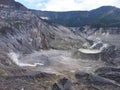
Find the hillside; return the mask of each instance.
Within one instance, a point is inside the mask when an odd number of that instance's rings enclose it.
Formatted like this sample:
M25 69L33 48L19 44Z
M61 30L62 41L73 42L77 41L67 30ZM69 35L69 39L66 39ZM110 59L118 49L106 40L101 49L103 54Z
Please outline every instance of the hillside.
M23 10L24 11L28 9L23 5L20 3L13 0L0 0L0 9L5 8L11 8L19 10Z
M99 27L106 27L115 26L119 27L120 25L120 9L112 6L105 6L89 11L77 11L61 12L56 12L46 11L42 11L32 10L33 12L34 13L40 17L48 17L49 20L47 21L52 22L59 24L70 27L78 27L87 25Z

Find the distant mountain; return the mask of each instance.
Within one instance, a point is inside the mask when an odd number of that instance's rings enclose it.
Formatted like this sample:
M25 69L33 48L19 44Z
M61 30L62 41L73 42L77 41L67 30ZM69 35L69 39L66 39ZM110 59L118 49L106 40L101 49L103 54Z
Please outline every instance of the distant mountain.
M18 2L17 2L14 0L0 0L0 6L1 10L3 8L11 8L19 10L27 10L27 8Z
M32 12L33 12L40 17L43 17L41 18L45 17L44 19L48 18L47 19L47 21L63 25L71 27L77 27L87 25L100 27L100 26L104 27L115 26L120 27L120 9L112 6L102 6L102 7L89 11L77 11L61 12L56 12L46 11L32 10Z

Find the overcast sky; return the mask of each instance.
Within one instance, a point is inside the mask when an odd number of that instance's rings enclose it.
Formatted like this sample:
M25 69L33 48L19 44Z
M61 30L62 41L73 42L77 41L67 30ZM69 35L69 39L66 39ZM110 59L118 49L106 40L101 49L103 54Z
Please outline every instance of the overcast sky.
M65 11L80 10L89 10L97 8L101 6L115 6L120 8L120 0L14 0L17 1L21 3L27 7L31 9L43 10L52 11Z

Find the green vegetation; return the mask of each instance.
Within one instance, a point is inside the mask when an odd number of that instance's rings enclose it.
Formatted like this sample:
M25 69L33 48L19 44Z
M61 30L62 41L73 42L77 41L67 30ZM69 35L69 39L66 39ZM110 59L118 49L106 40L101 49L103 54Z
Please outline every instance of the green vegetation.
M106 27L115 26L120 27L120 9L112 6L102 6L104 7L100 7L100 8L89 11L78 11L62 12L57 12L41 11L32 11L36 14L40 16L45 16L49 17L51 22L59 24L70 27L78 27L86 25L94 26L99 27Z

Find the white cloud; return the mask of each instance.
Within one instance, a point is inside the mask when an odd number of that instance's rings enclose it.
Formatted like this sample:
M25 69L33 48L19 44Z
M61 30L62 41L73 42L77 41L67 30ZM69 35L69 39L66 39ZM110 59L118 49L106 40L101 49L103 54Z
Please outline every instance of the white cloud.
M97 8L101 6L110 5L120 7L120 1L118 0L50 0L45 4L45 8L42 10L56 11L64 11L79 10L89 10Z
M41 2L43 0L23 0L26 2L30 3ZM18 1L19 1L20 0L18 0Z
M120 0L17 0L15 1L21 2L26 6L29 8L41 10L56 11L65 11L80 10L89 10L97 8L101 6L111 5L112 6L116 6L120 8Z

